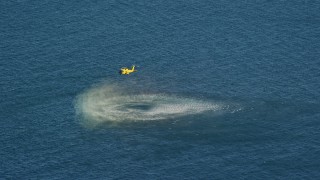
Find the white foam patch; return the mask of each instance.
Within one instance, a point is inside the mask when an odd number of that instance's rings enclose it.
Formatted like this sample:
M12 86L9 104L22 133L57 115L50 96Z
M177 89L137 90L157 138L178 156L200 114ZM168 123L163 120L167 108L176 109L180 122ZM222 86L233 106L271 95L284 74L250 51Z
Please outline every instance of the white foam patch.
M216 111L222 109L223 107L217 103L209 102L202 100L163 94L143 94L135 93L131 94L125 93L115 86L100 86L89 90L78 96L76 104L77 114L83 116L85 119L96 122L113 121L125 121L156 120L169 119L189 115L202 113L206 111Z

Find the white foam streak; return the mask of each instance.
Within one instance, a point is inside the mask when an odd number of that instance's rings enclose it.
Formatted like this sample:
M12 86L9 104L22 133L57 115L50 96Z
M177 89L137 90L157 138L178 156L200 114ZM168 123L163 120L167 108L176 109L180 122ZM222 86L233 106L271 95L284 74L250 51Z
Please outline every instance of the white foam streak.
M219 105L211 102L207 102L202 100L163 94L127 94L120 90L115 86L102 86L94 88L87 91L78 97L76 105L77 113L88 120L97 122L112 121L121 121L130 120L134 121L145 120L160 120L201 113L207 111L215 111L221 109Z

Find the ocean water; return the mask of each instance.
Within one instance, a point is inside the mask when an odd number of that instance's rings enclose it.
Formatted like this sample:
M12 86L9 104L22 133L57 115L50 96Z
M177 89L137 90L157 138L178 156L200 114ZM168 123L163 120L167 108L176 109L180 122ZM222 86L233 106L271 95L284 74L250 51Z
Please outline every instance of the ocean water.
M0 143L0 179L318 179L320 175L320 33L320 2L315 0L291 1L287 0L233 1L228 0L206 1L147 1L143 0L133 1L50 1L8 0L0 2ZM118 71L120 67L136 65L138 71L128 76L119 76Z

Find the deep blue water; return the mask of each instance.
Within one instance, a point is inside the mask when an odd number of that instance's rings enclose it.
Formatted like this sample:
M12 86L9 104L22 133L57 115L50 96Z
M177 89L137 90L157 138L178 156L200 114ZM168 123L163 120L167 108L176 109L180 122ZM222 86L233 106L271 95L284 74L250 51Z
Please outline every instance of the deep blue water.
M315 0L293 1L286 0L236 1L221 0L213 1L90 1L47 1L9 0L0 2L0 129L0 179L316 179L320 177L320 50L320 2ZM120 76L117 69L136 64L139 71L128 76Z

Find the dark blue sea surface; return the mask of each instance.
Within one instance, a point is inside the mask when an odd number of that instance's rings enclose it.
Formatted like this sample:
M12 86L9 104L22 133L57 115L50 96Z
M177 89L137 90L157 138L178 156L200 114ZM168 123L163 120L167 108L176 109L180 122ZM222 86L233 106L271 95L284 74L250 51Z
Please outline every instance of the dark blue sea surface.
M287 0L233 1L229 0L151 1L141 0L111 1L2 0L0 4L0 143L0 179L319 179L320 173L320 1L310 0ZM138 71L127 76L118 75L119 68L135 65Z

